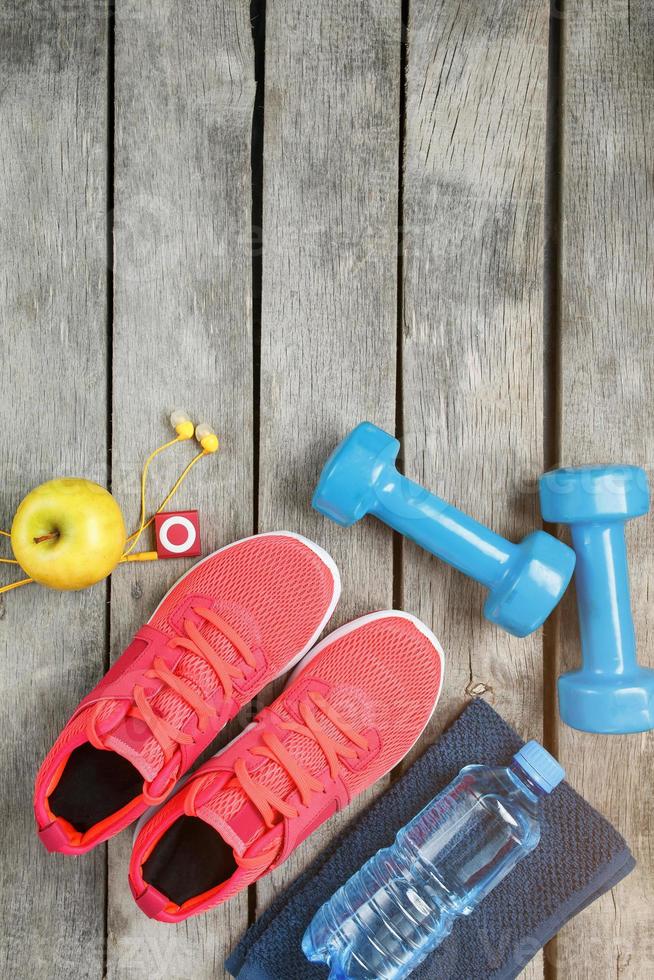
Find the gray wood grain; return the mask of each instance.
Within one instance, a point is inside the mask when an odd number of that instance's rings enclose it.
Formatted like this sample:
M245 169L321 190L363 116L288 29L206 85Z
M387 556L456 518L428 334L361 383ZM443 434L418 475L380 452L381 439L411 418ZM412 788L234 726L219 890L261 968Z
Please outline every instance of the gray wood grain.
M106 17L103 9L81 8L74 17L57 3L41 2L37 9L4 0L0 5L0 48L3 62L0 107L0 412L3 422L0 524L7 531L19 501L35 485L59 475L84 476L106 485L106 299L105 212L106 179ZM36 836L32 811L34 779L41 762L81 697L102 676L105 653L105 583L80 593L57 593L33 584L0 597L0 728L0 817L2 829L0 928L0 972L4 977L101 978L104 935L104 856L101 849L79 860L47 854ZM0 582L25 577L0 564ZM10 557L8 541L1 539L0 554Z
M254 94L253 53L247 1L142 4L136 0L118 5L116 13L115 252L113 372L113 486L133 524L138 514L138 472L146 454L170 435L165 416L174 407L185 407L195 421L210 421L223 440L219 455L200 461L170 509L199 508L205 553L252 532L252 334L250 232L250 144ZM223 959L247 924L247 894L216 911L174 927L149 921L135 906L127 885L127 869L132 836L129 831L110 844L107 973L110 978L215 978L221 976ZM191 562L174 561L126 567L114 576L112 587L111 642L113 656L118 655L159 599ZM153 464L150 499L155 506L197 448L195 443L175 447Z
M536 0L490 5L480 0L463 4L449 0L411 0L409 23L403 231L403 437L405 473L514 541L541 525L534 486L543 464L543 220L548 20L546 6ZM542 635L517 640L482 618L486 591L407 541L403 546L403 607L424 619L442 640L447 660L442 700L427 736L433 739L474 694L481 694L526 737L542 734ZM525 972L530 976L543 976L540 956Z
M397 198L399 135L400 7L391 0L345 4L330 0L317 7L297 0L268 4L266 35L265 130L263 209L263 291L261 368L260 530L288 527L314 538L332 554L342 572L343 594L331 626L392 603L392 534L371 520L344 531L311 510L310 501L320 470L333 446L357 423L365 418L393 430L395 410ZM257 911L333 838L364 804L361 799L303 843L287 863L257 885Z
M564 174L562 208L561 357L562 465L612 462L641 464L651 473L654 445L651 416L654 405L654 290L651 237L654 224L654 196L651 153L654 142L654 8L648 0L602 4L567 0L564 24ZM654 739L652 734L604 737L581 733L559 724L560 757L572 784L623 833L637 860L637 868L623 883L577 918L560 934L557 944L560 975L580 978L617 976L625 980L640 980L654 973L654 859L651 778L654 767ZM627 530L631 584L640 661L653 667L654 627L651 598L654 587L654 526L651 515L629 523ZM560 671L572 669L581 662L574 596L570 593L564 603L561 628Z

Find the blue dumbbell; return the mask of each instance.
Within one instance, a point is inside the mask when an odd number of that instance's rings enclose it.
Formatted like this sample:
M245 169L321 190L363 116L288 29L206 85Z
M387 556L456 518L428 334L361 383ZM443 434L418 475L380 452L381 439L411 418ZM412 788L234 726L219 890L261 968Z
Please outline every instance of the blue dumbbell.
M646 473L636 466L610 466L553 470L540 478L541 511L545 520L570 526L573 545L577 558L575 578L582 650L582 668L560 676L558 683L560 714L565 722L576 729L598 733L624 733L644 731L654 728L654 670L639 666L636 659L635 633L631 609L624 525L628 519L646 514L649 508L649 493Z
M484 609L485 617L517 636L526 636L540 626L559 601L571 578L575 562L573 550L542 530L530 534L518 545L512 544L400 474L394 465L401 445L394 437L367 421L357 426L335 450L325 465L312 501L314 508L345 528L370 513L435 555L486 586L490 591Z

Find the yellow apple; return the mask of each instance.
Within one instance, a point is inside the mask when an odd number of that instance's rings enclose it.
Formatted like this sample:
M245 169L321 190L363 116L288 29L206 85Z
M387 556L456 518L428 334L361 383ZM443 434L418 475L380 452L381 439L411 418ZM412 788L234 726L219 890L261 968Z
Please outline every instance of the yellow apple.
M78 590L100 581L114 570L125 549L126 531L121 510L111 494L98 484L81 478L62 478L46 482L33 489L20 503L12 524L11 541L13 552L19 564L31 578L43 585L58 590Z

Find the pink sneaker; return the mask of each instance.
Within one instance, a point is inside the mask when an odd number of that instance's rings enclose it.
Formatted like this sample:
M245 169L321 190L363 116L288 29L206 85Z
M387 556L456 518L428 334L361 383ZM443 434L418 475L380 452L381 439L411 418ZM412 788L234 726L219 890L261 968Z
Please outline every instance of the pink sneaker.
M339 574L331 558L315 544L288 531L248 537L219 550L192 567L165 596L146 625L140 629L122 656L77 708L42 765L36 780L34 807L39 835L48 850L77 855L110 838L168 795L181 777L229 720L267 684L295 664L314 643L334 610L340 591Z
M137 833L130 864L130 884L138 905L147 915L161 921L176 922L217 906L281 864L298 845L321 824L394 767L417 740L430 719L441 691L443 655L437 640L424 624L406 613L387 611L365 616L334 632L317 646L299 665L282 694L233 742L202 766Z

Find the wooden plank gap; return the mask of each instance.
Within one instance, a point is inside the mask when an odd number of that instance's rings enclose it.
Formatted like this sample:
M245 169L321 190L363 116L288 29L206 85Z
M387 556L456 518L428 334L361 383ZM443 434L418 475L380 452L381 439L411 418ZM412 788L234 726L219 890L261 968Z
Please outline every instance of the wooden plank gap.
M397 316L396 361L395 422L395 435L400 441L400 451L397 463L398 469L403 472L402 446L404 425L403 410L403 378L402 357L403 319L403 284L404 214L403 203L404 161L406 130L406 96L408 53L408 28L410 12L410 0L402 0L401 9L401 19L399 83L399 131L398 154L397 241ZM399 533L393 532L393 608L402 609L404 604L403 575L403 538Z
M398 157L398 224L397 257L397 311L395 436L400 440L400 450L396 463L398 470L404 473L403 446L404 427L403 372L404 297L403 292L404 262L404 175L406 128L406 102L408 55L408 31L410 12L410 0L402 0L401 9L400 61L399 78L399 134ZM405 600L404 593L403 566L404 557L403 536L397 532L393 532L392 558L393 578L393 609L404 609ZM401 776L403 769L401 763L391 771L390 786Z
M265 60L266 0L250 0L250 17L254 55L254 71L255 93L252 123L251 153L252 189L251 217L252 229L251 243L252 251L252 311L253 403L253 533L257 533L259 528L259 464L260 446L261 346L263 251L263 178L265 99Z
M253 533L259 533L259 483L261 372L262 287L263 269L263 188L265 97L266 0L250 0L250 17L253 47L255 92L252 122L251 153L251 217L252 231L251 238L252 260L252 347L253 369ZM254 925L257 915L256 883L248 887L248 926ZM256 712L255 704L249 704L247 722L251 721Z
M114 309L114 174L115 94L115 0L109 0L107 7L106 46L107 68L106 101L106 230L106 350L107 372L106 399L107 436L106 445L107 489L112 490L112 452L113 438L112 423L113 401L113 331ZM107 637L105 655L105 671L110 667L110 616L107 615ZM108 611L111 597L110 580L106 584Z
M547 471L560 465L561 451L561 409L560 386L561 377L560 238L562 123L561 0L553 0L550 12L550 35L549 39L544 217L544 311L543 352L543 470ZM557 751L556 696L556 670L559 617L557 609L543 628L543 736L545 744L553 752ZM557 528L543 522L544 530L557 535ZM538 495L538 484L534 481L533 493Z
M115 0L108 0L106 11L106 121L106 224L105 228L106 242L106 362L107 366L106 381L106 459L107 489L112 492L113 401L113 329L114 307L114 163L115 149L114 144L115 122ZM102 952L102 977L107 978L109 957L109 848L107 843L102 845L104 869L104 930ZM105 640L103 670L107 674L111 664L111 577L105 581Z
M561 325L560 280L562 149L562 32L563 0L550 0L549 28L544 215L543 407L543 471L558 467L561 456L561 400L560 391L561 369ZM558 752L558 735L556 681L560 636L560 614L556 609L543 628L543 744L556 756ZM557 949L555 936L545 947L543 961L543 980L557 980ZM543 522L544 529L553 534L558 533L556 528Z

